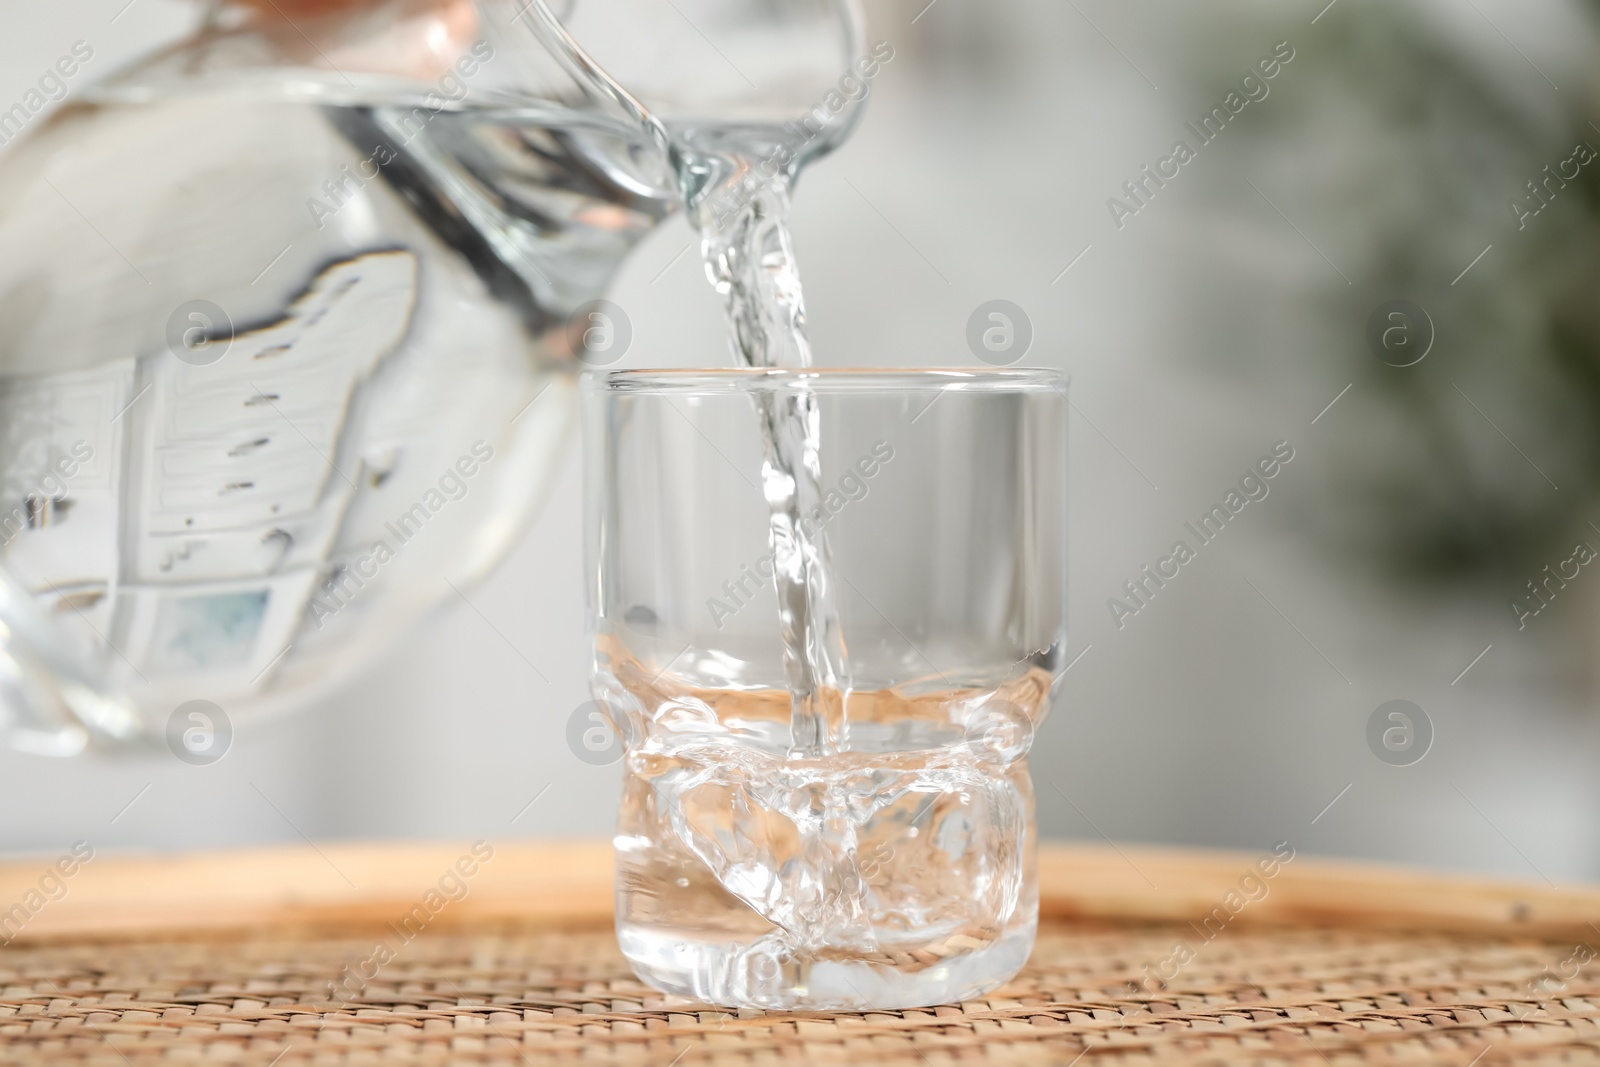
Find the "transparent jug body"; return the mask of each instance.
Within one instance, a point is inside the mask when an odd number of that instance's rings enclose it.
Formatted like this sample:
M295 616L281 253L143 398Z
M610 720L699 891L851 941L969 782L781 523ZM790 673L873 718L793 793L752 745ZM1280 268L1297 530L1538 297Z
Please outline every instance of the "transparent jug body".
M588 331L583 306L603 295L624 258L709 170L680 130L767 128L804 111L857 50L856 12L830 0L776 6L726 2L679 5L686 24L664 29L653 6L620 0L548 6L508 0L268 4L218 3L194 37L85 91L0 156L0 404L0 730L13 746L67 755L91 743L160 738L167 715L189 700L210 700L230 713L292 706L344 678L423 615L482 578L528 524L567 439ZM760 88L686 59L685 36L711 26L742 55L774 55ZM832 146L848 126L839 122L789 167Z

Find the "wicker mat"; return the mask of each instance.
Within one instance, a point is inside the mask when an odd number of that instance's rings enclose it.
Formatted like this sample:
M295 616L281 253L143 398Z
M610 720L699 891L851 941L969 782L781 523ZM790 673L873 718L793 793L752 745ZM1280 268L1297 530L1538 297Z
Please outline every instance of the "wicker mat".
M0 949L0 1063L137 1065L173 1062L278 1064L437 1063L767 1064L943 1064L1432 1063L1466 1065L1600 1062L1600 993L1570 941L1303 927L1230 929L1204 944L1187 925L1047 922L1031 964L1016 981L986 999L920 1011L795 1014L721 1011L656 995L631 975L605 927L564 930L494 921L419 937L345 1005L329 1000L329 982L371 951L371 937L309 929L254 936L74 938ZM1139 981L1182 939L1199 947L1166 987ZM1545 993L1535 980L1570 977L1565 986Z

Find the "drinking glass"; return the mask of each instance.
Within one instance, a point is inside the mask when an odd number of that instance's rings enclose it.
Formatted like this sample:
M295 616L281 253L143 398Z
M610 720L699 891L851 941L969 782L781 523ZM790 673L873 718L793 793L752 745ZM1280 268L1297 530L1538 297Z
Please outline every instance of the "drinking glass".
M1025 757L1061 678L1065 640L1066 380L1052 370L729 370L595 373L584 380L594 693L623 742L625 778L617 835L616 921L620 947L640 977L660 990L733 1006L798 1009L900 1008L969 999L1013 977L1031 952L1037 922L1033 798ZM817 549L809 596L814 626L799 628L781 608L774 575L784 564L769 505L795 487L767 449L793 412L809 412L810 462L795 477L814 483L792 533ZM797 658L835 662L811 665L825 682L809 701L792 688Z

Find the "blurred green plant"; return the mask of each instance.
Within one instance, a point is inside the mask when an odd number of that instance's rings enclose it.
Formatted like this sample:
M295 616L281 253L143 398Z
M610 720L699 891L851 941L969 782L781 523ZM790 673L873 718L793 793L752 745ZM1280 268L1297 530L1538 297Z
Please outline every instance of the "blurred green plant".
M1224 134L1234 140L1208 178L1208 196L1228 205L1234 232L1282 224L1241 180L1252 176L1318 245L1346 278L1293 247L1297 259L1262 280L1249 306L1277 329L1239 323L1240 301L1211 276L1194 281L1202 306L1232 309L1214 318L1214 358L1235 374L1279 374L1354 387L1317 427L1330 482L1300 517L1317 543L1384 577L1435 583L1482 583L1524 578L1584 537L1600 480L1600 159L1557 186L1542 213L1520 219L1510 204L1535 205L1527 183L1543 181L1581 142L1600 150L1591 68L1600 48L1600 1L1569 9L1581 33L1567 36L1563 55L1520 56L1482 12L1453 14L1454 27L1421 6L1369 4L1329 13L1313 26L1297 18L1208 20L1196 92L1201 100L1222 96L1236 79L1243 43L1291 39L1300 53L1255 115ZM1437 333L1427 358L1411 367L1394 367L1377 358L1366 341L1367 320L1380 303L1407 297L1427 309ZM1279 247L1279 232L1257 241Z

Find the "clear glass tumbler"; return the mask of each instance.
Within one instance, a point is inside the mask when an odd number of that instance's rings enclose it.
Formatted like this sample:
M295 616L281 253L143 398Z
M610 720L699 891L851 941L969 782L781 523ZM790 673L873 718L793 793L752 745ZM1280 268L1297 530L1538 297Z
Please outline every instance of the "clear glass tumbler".
M616 372L584 380L595 697L607 708L625 748L625 783L617 836L617 930L622 950L643 980L664 991L733 1006L814 1009L901 1008L970 999L1013 977L1031 952L1037 921L1033 796L1025 756L1061 677L1065 644L1066 380L1046 370L753 370ZM780 611L779 572L798 557L783 538L811 545L803 601ZM811 428L795 480L769 445L794 431L798 418ZM789 524L773 523L771 501L788 500L801 482Z

